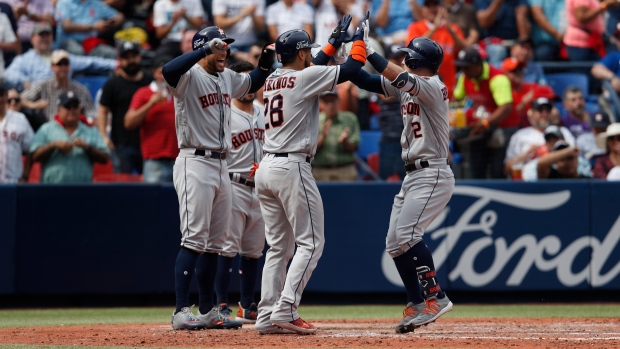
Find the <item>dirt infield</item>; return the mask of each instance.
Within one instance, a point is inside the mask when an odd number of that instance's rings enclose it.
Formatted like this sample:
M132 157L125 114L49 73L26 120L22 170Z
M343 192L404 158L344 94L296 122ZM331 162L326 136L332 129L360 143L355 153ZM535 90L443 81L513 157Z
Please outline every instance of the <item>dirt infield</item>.
M317 334L308 336L288 335L259 335L250 325L238 330L175 331L167 324L91 325L85 326L33 327L8 328L0 329L0 344L91 346L172 347L251 348L485 348L620 348L620 318L572 319L562 318L530 319L518 318L496 319L474 319L454 318L440 320L435 323L404 335L395 334L391 328L398 320L377 320L327 321L315 322L318 328Z

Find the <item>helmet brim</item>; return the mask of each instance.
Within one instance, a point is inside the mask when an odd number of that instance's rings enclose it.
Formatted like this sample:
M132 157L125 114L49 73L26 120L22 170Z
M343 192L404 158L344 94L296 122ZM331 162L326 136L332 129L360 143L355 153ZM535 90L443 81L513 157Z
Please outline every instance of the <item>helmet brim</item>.
M228 44L233 44L231 43L235 42L235 39L231 38L222 38L221 40Z

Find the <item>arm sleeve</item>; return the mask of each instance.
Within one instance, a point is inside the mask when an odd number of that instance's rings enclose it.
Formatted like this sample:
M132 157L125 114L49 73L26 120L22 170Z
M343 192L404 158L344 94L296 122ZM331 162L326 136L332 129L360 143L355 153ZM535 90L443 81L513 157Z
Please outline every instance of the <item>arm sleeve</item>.
M117 63L115 59L110 59L99 57L92 56L70 55L69 59L70 59L72 71L80 71L89 70L93 69L98 70L110 71L115 69Z
M25 69L25 62L24 57L20 55L15 57L11 63L5 71L5 79L10 83L18 85L22 83L27 80L27 76L23 72Z
M266 79L270 74L271 73L271 69L266 71L259 67L254 68L249 74L250 79L251 81L251 85L249 90L248 93L253 93L257 91L263 86Z
M328 64L331 57L321 50L317 53L317 54L312 60L313 65L326 65Z
M384 91L382 87L382 81L384 78L380 75L375 74L371 75L364 70L361 70L359 73L351 78L350 81L360 88L372 92L380 94L384 94Z
M344 64L340 65L340 72L337 81L338 84L343 82L348 81L359 73L364 64L356 60L349 56Z
M512 90L511 86L510 81L507 76L503 75L497 75L491 79L489 86L495 102L497 106L501 106L505 104L513 102L512 94Z
M99 103L100 104L108 108L111 108L113 103L113 98L114 92L111 79L110 81L109 79L102 87Z
M200 49L200 50L190 52L177 57L164 65L162 71L163 76L166 81L171 87L176 88L179 81L182 75L184 74L199 61L205 56L204 51Z

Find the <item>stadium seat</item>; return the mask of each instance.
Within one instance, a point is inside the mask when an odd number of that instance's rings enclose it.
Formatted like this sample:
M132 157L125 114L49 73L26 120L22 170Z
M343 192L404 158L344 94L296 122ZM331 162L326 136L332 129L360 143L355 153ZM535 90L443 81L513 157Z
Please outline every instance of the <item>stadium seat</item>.
M32 163L31 168L29 174L28 183L38 183L40 182L40 178L42 173L41 162L36 162Z
M93 100L94 101L98 91L104 84L108 79L108 76L84 76L82 77L75 78L75 82L76 81L86 86L90 93Z
M360 141L357 153L363 160L367 159L368 155L375 152L379 152L379 143L381 136L381 131L371 130L364 130L360 132Z
M367 163L372 170L376 173L378 174L379 172L379 160L380 162L379 154L378 152L374 152L367 155Z
M546 74L545 77L549 86L551 87L556 95L561 98L566 87L571 86L576 86L580 88L586 98L589 96L589 80L587 74L577 73L555 73L551 74Z

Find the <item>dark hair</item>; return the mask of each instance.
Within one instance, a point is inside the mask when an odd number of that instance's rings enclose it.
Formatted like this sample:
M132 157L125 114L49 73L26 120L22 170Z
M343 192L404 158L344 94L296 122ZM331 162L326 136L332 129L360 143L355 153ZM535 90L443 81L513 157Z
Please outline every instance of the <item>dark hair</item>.
M230 69L238 73L242 72L251 71L255 68L254 65L249 62L245 61L240 61L230 66L229 69Z
M566 99L567 94L570 93L581 93L582 95L584 94L582 90L578 87L573 85L569 85L571 86L566 87L563 93L562 100Z

